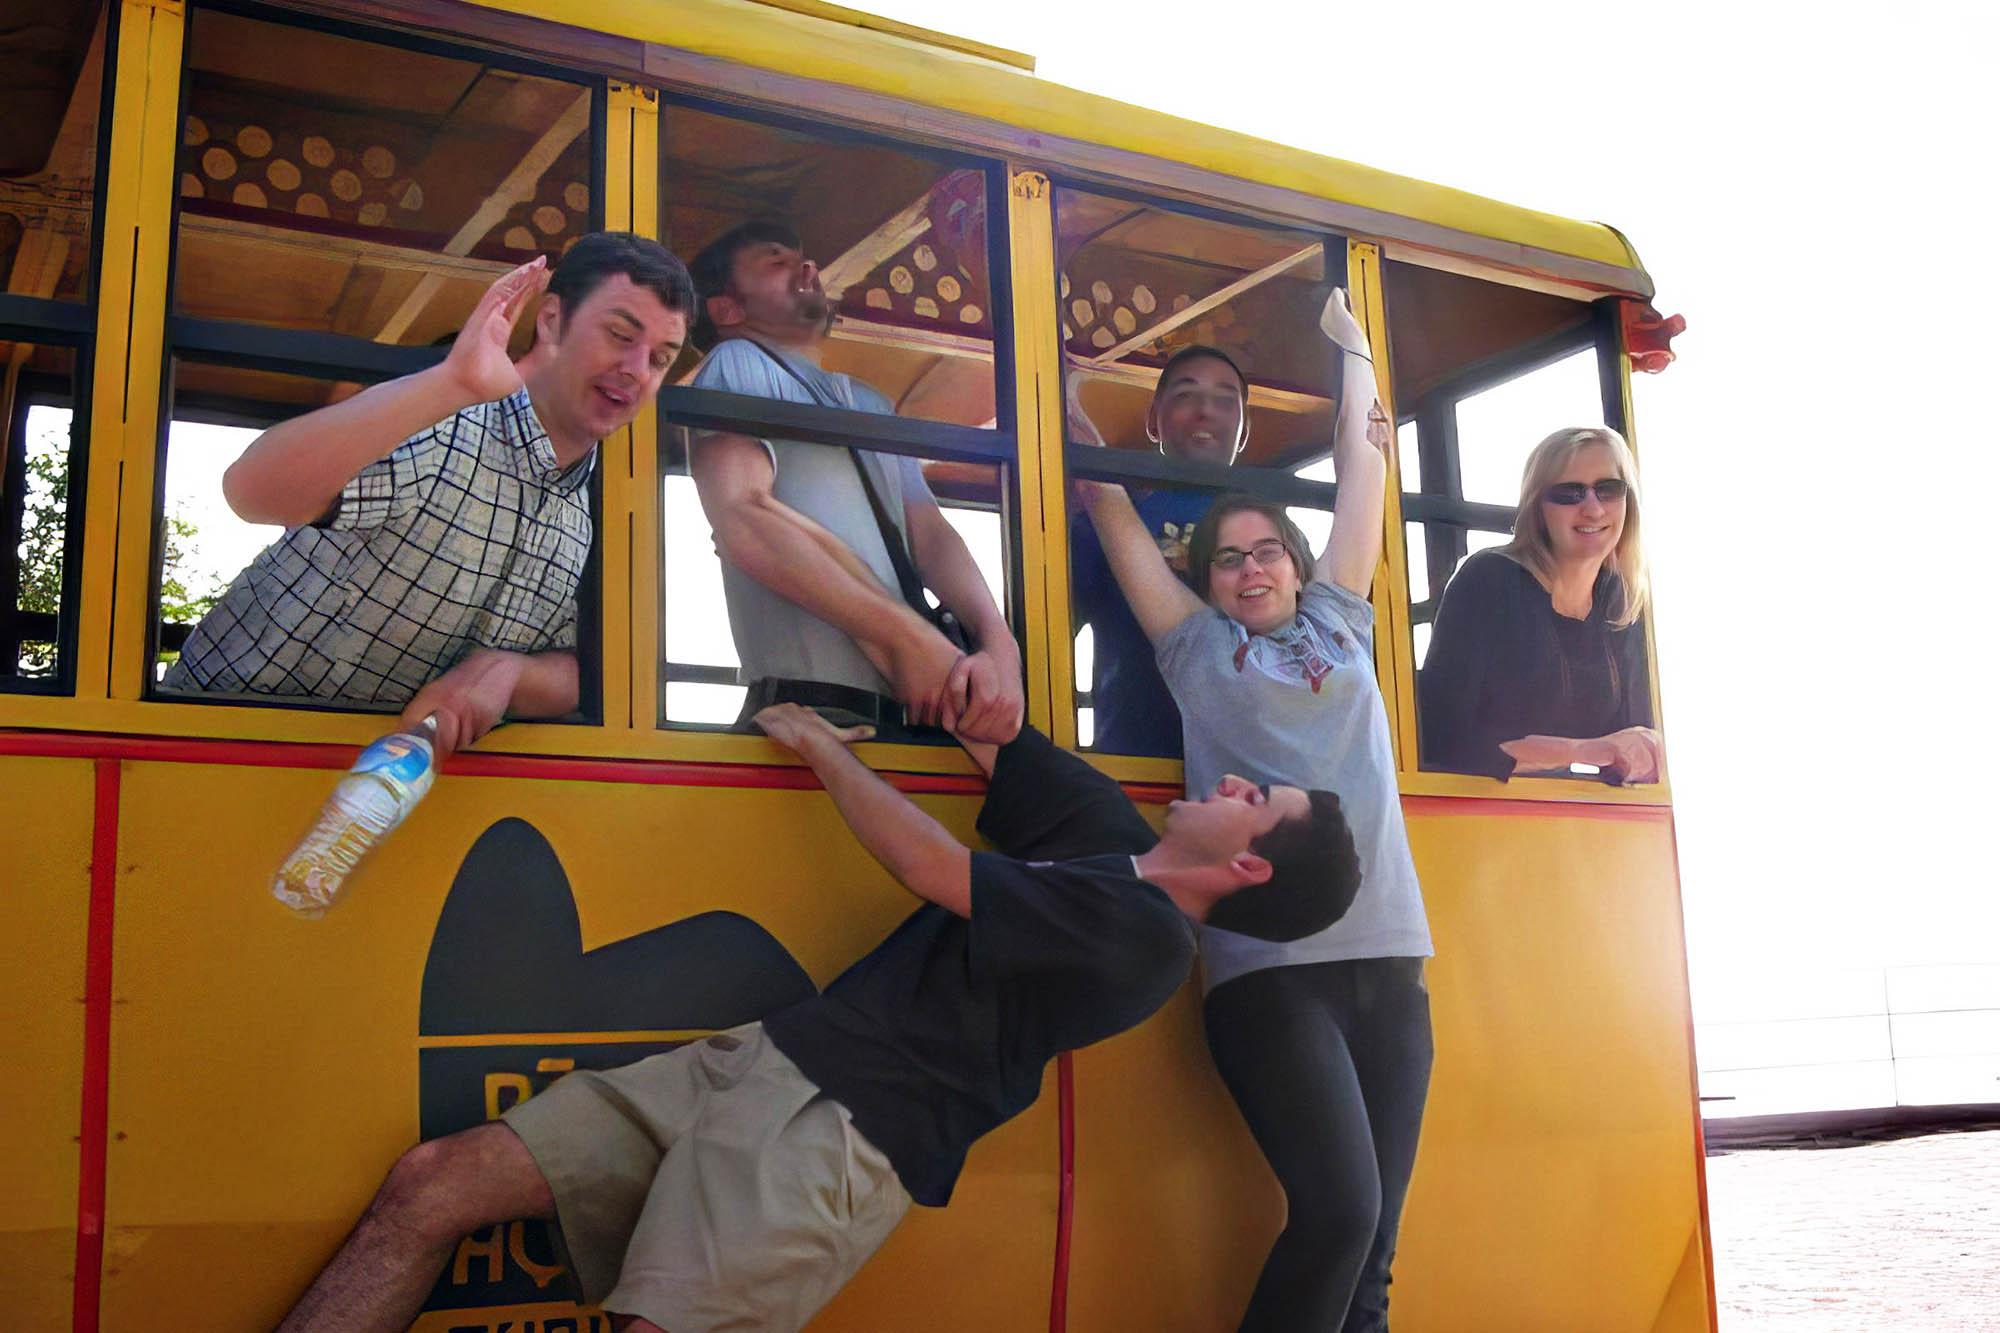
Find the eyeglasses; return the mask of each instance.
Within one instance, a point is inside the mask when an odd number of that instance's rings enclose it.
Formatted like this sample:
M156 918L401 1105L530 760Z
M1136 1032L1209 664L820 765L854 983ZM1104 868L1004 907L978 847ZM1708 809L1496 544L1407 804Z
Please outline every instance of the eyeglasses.
M1259 567L1269 567L1288 557L1289 553L1283 542L1277 539L1265 539L1255 543L1248 550L1227 546L1217 548L1210 562L1213 568L1232 571L1241 567L1246 559L1254 560Z
M1627 497L1629 489L1625 480L1613 477L1600 479L1591 483L1573 481L1553 483L1543 493L1544 501L1561 506L1573 506L1581 504L1588 493L1594 492L1599 501L1607 504L1623 500Z

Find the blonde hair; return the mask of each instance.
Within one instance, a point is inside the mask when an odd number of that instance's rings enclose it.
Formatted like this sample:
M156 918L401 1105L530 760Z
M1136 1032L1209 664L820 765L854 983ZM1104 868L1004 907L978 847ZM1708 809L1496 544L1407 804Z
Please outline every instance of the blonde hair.
M1605 446L1612 455L1616 475L1626 483L1625 515L1620 540L1606 562L1618 579L1618 598L1609 611L1609 624L1622 628L1630 625L1642 615L1650 594L1641 533L1641 505L1636 462L1629 446L1620 433L1607 427L1563 428L1547 436L1532 451L1524 467L1513 538L1499 550L1537 575L1545 586L1553 581L1555 566L1552 539L1542 511L1543 496L1580 450L1595 445Z

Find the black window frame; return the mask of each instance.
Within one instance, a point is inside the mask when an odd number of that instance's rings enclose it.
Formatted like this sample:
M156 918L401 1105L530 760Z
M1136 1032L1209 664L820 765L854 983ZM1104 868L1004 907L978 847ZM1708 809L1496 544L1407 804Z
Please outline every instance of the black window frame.
M175 417L175 365L181 360L311 378L372 383L407 375L442 362L448 348L386 344L355 336L182 314L175 310L183 203L176 192L170 219L158 438L155 457L143 696L147 701L340 713L396 713L395 705L165 690L156 682L156 664L169 639L183 642L190 627L167 628L159 617L166 528L164 494L169 436ZM590 232L604 229L609 102L607 81L584 71L548 64L489 49L242 0L196 0L187 7L176 124L184 124L188 114L194 34L202 14L211 12L513 71L576 86L590 95ZM601 456L588 484L594 538L577 593L578 709L568 716L541 721L594 726L603 723L601 622L603 501Z
M671 145L666 123L677 108L758 124L834 144L867 144L934 161L949 168L980 171L985 196L989 307L993 330L994 426L969 426L666 384L657 397L663 444L668 426L690 431L718 431L940 461L997 465L1004 482L998 507L1006 562L1004 615L1026 661L1025 578L1021 558L1022 505L1010 216L1010 171L1005 160L953 147L660 88L659 183L661 233L673 187L665 159ZM737 667L672 661L666 654L667 616L661 615L654 649L658 670L653 711L658 731L727 734L730 725L669 720L666 714L666 687L673 683L741 686ZM661 447L653 504L662 507L669 468L668 451ZM955 502L945 508L982 508Z
M74 696L80 670L77 654L97 332L104 231L104 182L109 164L122 12L120 0L106 0L104 50L101 67L90 222L83 282L75 298L43 298L0 292L0 340L68 349L72 357L69 391L61 391L57 376L20 376L8 431L0 494L0 652L8 668L0 677L0 695ZM25 516L26 410L36 405L65 407L71 411L62 578L54 636L25 632L25 617L34 614L37 627L43 625L39 613L19 612L18 547ZM57 647L56 669L46 678L22 678L13 673L22 639L53 639Z
M1280 469L1250 465L1215 466L1170 458L1156 451L1102 447L1071 439L1067 412L1064 416L1064 478L1204 491L1214 496L1237 491L1289 506L1332 512L1338 492L1337 483L1302 479L1296 472L1324 460L1321 454ZM1056 176L1051 178L1050 205L1058 236L1061 228L1055 214L1062 189L1139 203L1161 210L1244 228L1291 232L1320 240L1323 269L1329 286L1349 290L1349 236L1317 227L1227 210L1196 202L1167 198L1080 177ZM1336 420L1341 406L1341 358L1332 356L1327 392ZM1071 717L1095 703L1087 681L1072 679ZM1066 399L1072 359L1058 332L1057 351L1063 378L1060 388ZM1058 245L1049 279L1059 309L1063 259ZM1072 590L1071 622L1064 636L1073 670L1076 624ZM1081 752L1108 757L1140 758L1091 746L1079 746ZM1067 566L1069 534L1065 534L1065 562ZM1071 514L1072 527L1081 517Z
M1618 299L1604 298L1581 306L1578 320L1500 354L1469 364L1409 403L1397 401L1397 427L1415 423L1422 489L1401 491L1401 521L1423 526L1428 594L1423 600L1409 599L1410 632L1433 621L1440 596L1469 550L1468 532L1513 533L1515 506L1464 500L1456 416L1458 402L1538 371L1587 349L1595 350L1604 422L1624 435L1627 425L1619 367L1620 341ZM1405 590L1412 590L1406 555Z

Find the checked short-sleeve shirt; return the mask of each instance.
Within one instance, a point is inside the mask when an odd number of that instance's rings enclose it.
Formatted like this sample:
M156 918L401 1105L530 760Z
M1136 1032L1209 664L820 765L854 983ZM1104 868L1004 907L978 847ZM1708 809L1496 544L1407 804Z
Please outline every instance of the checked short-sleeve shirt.
M523 388L508 398L470 407L407 440L347 483L327 524L290 529L251 562L194 630L162 683L171 689L401 704L477 646L527 653L575 647L576 594L592 541L588 480L595 452L564 469Z

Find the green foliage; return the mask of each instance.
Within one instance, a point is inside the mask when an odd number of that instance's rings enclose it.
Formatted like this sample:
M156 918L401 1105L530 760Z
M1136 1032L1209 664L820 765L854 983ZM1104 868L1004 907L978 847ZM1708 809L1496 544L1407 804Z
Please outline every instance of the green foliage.
M26 492L20 548L20 583L18 605L22 611L57 614L62 600L64 546L69 508L69 456L67 430L50 430L31 443L26 460ZM191 566L198 556L198 528L176 512L166 516L160 607L164 622L193 624L213 606L222 591L221 583ZM45 676L53 672L55 645L31 640L22 644L18 669L23 676Z

